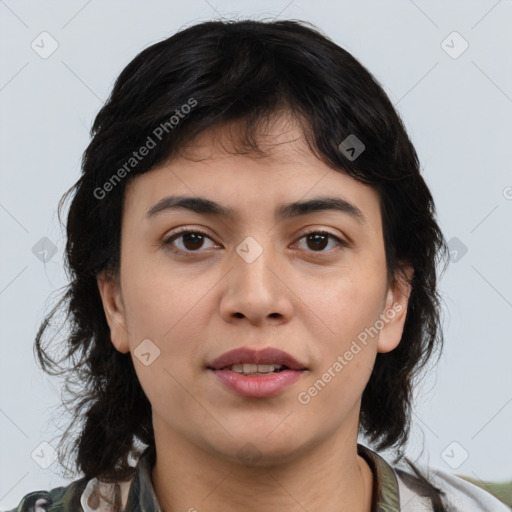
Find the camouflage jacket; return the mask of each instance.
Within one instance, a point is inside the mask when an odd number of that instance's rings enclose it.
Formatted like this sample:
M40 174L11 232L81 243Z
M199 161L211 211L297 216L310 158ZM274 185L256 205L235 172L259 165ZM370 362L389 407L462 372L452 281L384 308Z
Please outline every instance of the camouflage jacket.
M133 477L129 480L116 483L107 483L92 479L83 478L72 482L67 486L58 487L48 491L35 491L24 496L18 507L8 512L162 512L152 484L152 469L155 459L154 446L148 446L139 458ZM368 463L373 473L373 489L372 512L428 512L434 510L432 502L427 496L411 470L392 466L383 458L375 452L362 445L358 445L358 452ZM458 477L443 471L421 468L428 481L443 492L443 503L449 512L509 512L509 508L501 502L478 487ZM195 512L194 506L187 512Z

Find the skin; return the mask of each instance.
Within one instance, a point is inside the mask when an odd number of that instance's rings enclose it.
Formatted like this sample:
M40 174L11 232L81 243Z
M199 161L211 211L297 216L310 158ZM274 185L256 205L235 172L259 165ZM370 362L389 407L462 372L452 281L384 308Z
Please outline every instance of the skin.
M401 339L410 289L403 282L392 287L387 281L383 236L378 194L374 189L326 166L311 153L298 126L284 115L277 118L258 142L270 155L263 159L226 153L218 143L229 144L229 135L221 129L201 133L190 147L190 155L176 159L137 177L127 186L122 221L121 264L119 276L98 275L98 284L114 346L122 353L131 353L139 381L152 406L157 459L151 475L163 511L226 511L370 511L373 477L369 466L356 452L361 395L370 376L377 352L393 351ZM291 354L308 368L297 382L277 396L269 398L243 398L224 388L204 366L222 353L244 345L256 349L274 346ZM350 347L353 339L395 306L395 315L306 406L297 401L298 394L309 389ZM334 195L352 203L364 213L364 224L339 211L321 211L277 222L273 213L280 204L309 199L323 195ZM237 211L234 219L225 220L183 209L166 211L147 219L146 212L162 198L172 194L205 197ZM249 264L235 250L248 235L255 239L264 252ZM206 232L202 245L179 237L167 246L163 242L180 227ZM146 338L161 352L147 367L133 353ZM345 248L331 238L318 248L303 234L324 229L348 243ZM240 450L249 443L256 456L252 463L241 457Z

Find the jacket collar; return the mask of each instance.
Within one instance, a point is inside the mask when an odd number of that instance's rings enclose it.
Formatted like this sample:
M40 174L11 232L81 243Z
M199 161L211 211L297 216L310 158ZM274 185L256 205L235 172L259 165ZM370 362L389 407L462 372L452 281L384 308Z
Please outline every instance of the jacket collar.
M156 460L155 445L149 445L140 456L136 467L136 471L133 478L128 495L125 512L162 512L152 483L152 468Z
M358 454L366 460L372 470L373 476L373 485L372 512L400 512L399 486L395 472L388 462L375 452L360 444L357 445Z

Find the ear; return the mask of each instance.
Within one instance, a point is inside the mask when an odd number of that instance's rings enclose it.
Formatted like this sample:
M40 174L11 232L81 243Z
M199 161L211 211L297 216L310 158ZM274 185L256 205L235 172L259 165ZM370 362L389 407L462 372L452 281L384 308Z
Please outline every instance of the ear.
M384 325L380 332L376 350L381 353L389 352L396 348L400 342L402 335L406 317L409 297L411 291L411 287L410 283L413 275L413 267L406 267L405 272L407 279L406 281L402 275L398 275L393 285L389 287L386 298L384 311L381 316L383 320Z
M113 276L109 273L103 272L97 276L97 282L107 321L110 328L111 340L114 346L119 352L124 353L129 352L129 346L128 331L126 325L125 307L122 298L120 283L118 276Z

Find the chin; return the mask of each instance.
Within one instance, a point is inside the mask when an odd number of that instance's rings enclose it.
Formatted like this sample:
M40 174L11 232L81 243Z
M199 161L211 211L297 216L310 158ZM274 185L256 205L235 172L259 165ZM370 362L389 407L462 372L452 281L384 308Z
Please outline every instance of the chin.
M268 468L290 462L299 457L302 452L306 450L309 443L305 442L300 442L288 433L280 432L277 429L272 432L272 428L268 429L254 429L250 431L239 432L232 437L225 439L223 443L216 444L212 447L218 456L247 467L264 467Z

